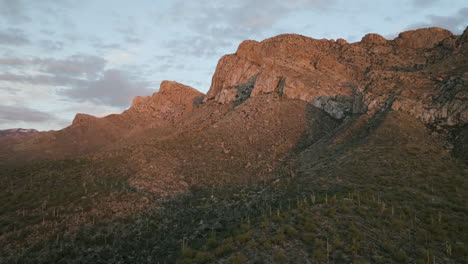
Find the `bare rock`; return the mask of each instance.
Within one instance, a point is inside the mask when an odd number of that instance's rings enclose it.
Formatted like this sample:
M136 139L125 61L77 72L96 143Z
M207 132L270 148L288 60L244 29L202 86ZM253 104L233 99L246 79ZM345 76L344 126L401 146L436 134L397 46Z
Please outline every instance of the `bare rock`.
M371 34L367 34L362 38L361 43L365 45L372 45L370 46L377 45L383 45L387 44L388 41L385 38L378 34L370 33Z
M399 35L394 41L398 46L408 48L431 48L443 40L454 35L449 31L445 29L434 27L430 28L425 28L403 32L399 34Z
M249 98L271 93L283 98L303 100L323 110L336 119L342 119L348 115L376 111L381 108L390 106L395 110L406 112L428 124L441 124L449 126L455 126L466 123L466 81L460 76L456 81L446 82L446 77L428 78L432 73L424 70L435 63L440 66L439 75L446 76L453 73L443 73L448 70L459 69L462 74L464 68L447 68L444 64L463 65L466 61L466 53L457 51L456 46L466 41L466 32L457 38L447 30L439 28L425 28L401 33L396 39L390 41L377 34L366 34L360 42L349 44L344 40L319 40L293 34L280 35L260 42L254 41L245 41L241 43L236 53L224 56L219 62L209 91L205 101L212 100L222 104L232 104L236 106Z

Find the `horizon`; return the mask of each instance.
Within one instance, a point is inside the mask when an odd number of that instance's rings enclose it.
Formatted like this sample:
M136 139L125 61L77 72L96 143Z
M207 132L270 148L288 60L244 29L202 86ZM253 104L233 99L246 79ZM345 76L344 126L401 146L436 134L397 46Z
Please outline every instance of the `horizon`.
M70 125L76 113L84 113L100 117L126 110L135 96L148 96L158 91L160 82L164 80L176 81L192 87L206 94L218 61L222 55L234 53L241 42L247 39L260 41L280 34L293 33L319 39L334 39L343 38L350 42L358 42L366 33L376 33L393 40L399 32L426 27L442 27L459 36L468 24L468 5L461 1L415 0L389 3L385 1L359 2L311 0L266 1L251 2L243 0L228 4L206 0L195 3L183 3L179 1L161 1L157 4L146 0L134 5L124 1L81 2L50 0L38 2L25 0L19 1L0 0L0 46L4 49L0 56L0 129L18 128L44 130L58 130Z

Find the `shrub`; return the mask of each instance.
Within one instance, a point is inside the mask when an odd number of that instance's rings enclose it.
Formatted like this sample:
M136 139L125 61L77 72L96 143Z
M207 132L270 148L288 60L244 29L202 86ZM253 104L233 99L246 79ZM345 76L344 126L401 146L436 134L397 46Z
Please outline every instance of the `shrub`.
M286 225L285 227L284 225L284 230L287 235L292 238L295 238L297 236L297 232L295 228L290 225Z
M218 245L218 243L215 238L212 237L208 239L206 243L207 244L205 244L208 249L213 249L217 247Z
M244 243L248 241L251 237L251 235L248 231L247 233L237 235L235 238L236 241L239 245Z
M195 256L196 252L196 251L190 248L184 248L181 253L183 257L188 258L193 258Z
M232 251L233 249L233 245L232 241L225 241L225 243L224 244L219 246L214 250L214 254L217 256L222 256Z
M212 254L208 252L198 252L195 257L195 261L198 263L205 263L209 262L213 260L215 256Z
M247 257L241 253L237 253L233 255L231 262L233 264L243 264L247 263Z
M276 251L273 257L274 264L275 263L285 263L286 261L286 256L283 250L279 250L277 251Z
M325 252L321 249L315 249L313 252L313 258L317 261L319 262L324 261L326 260L326 256Z
M396 260L400 263L406 263L408 259L408 257L404 251L400 249L398 252L396 252L394 256Z
M313 244L315 237L316 236L312 233L303 233L301 237L301 240L305 243L311 245Z

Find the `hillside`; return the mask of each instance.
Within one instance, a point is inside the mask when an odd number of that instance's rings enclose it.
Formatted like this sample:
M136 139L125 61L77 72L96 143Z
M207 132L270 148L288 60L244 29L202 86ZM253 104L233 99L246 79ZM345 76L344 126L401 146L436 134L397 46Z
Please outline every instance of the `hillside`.
M367 34L360 42L348 43L344 40L318 40L298 35L280 35L260 42L248 41L241 43L237 52L220 58L209 92L205 96L191 87L174 82L163 81L159 91L149 97L136 97L129 109L122 113L100 118L78 113L71 125L64 130L0 139L1 214L0 249L2 263L347 263L465 263L468 253L466 196L468 96L468 29L460 37L440 28L426 28L402 33L392 41L375 34Z

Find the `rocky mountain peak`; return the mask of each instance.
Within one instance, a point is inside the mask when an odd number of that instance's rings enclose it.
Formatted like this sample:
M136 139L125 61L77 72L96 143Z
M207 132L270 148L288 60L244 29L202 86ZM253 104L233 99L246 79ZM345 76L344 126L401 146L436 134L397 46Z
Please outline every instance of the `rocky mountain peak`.
M88 114L81 113L77 113L75 116L74 120L73 118L72 126L83 125L88 124L93 121L99 118L96 117Z
M386 39L382 36L378 34L370 33L371 34L367 34L362 38L361 43L365 45L383 45L388 43L387 39Z
M175 110L172 108L183 108L183 112L191 112L194 106L203 100L204 94L189 86L173 81L162 81L158 92L154 93L152 96L142 97L137 96L133 101L129 111L141 112L154 111L168 111Z
M442 99L438 94L448 86L465 87L461 77L452 76L452 81L447 81L446 75L459 73L447 73L447 68L440 65L447 63L458 65L463 64L455 48L456 37L450 31L439 28L425 28L403 32L393 40L388 40L377 34L366 34L360 42L349 44L344 40L315 39L295 34L283 34L260 42L248 40L241 43L236 53L224 56L220 59L205 101L213 100L223 104L233 104L237 106L248 98L270 93L286 98L303 100L323 110L339 120L349 114L375 111L395 102L394 108L407 112L429 124L457 125L466 122L466 111L458 105L467 105L460 99L467 94L466 88L449 89L453 95ZM458 38L457 43L465 41L466 33ZM432 77L436 71L441 77ZM432 66L434 71L425 71Z
M453 34L448 30L436 27L432 27L430 28L423 28L415 30L412 30L400 33L398 37L394 40L397 45L401 47L410 48L431 48L440 42L445 39L453 36Z

